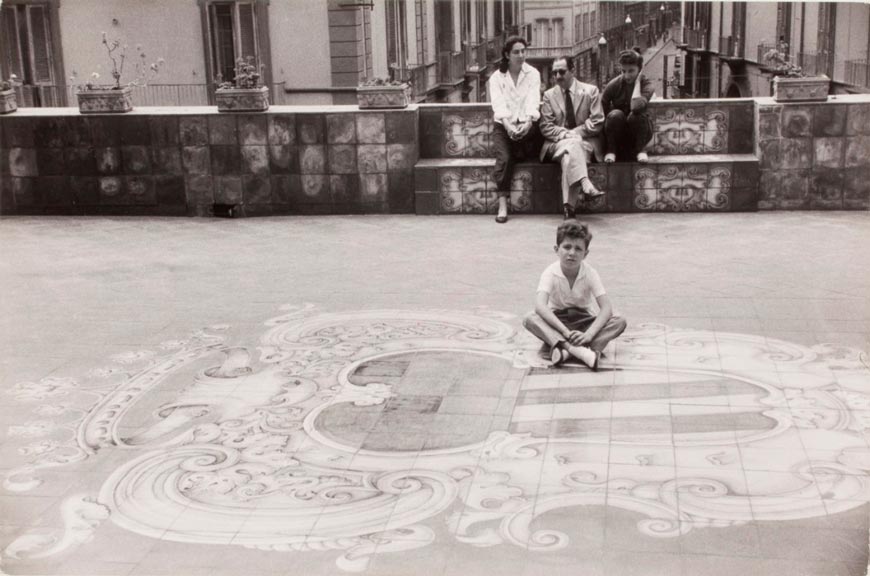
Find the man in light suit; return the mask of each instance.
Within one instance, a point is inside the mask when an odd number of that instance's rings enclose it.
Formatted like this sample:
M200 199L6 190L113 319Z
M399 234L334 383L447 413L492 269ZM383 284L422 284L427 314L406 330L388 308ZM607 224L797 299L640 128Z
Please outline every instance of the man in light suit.
M570 57L559 57L553 62L552 70L556 77L557 85L547 90L543 97L539 129L546 140L542 148L540 158L542 162L555 161L560 163L562 168L561 183L564 215L565 219L574 218L578 198L581 191L588 196L596 196L602 194L588 178L587 164L593 155L600 160L604 154L604 144L600 136L604 126L605 118L598 89L593 85L580 82L574 78L574 63Z

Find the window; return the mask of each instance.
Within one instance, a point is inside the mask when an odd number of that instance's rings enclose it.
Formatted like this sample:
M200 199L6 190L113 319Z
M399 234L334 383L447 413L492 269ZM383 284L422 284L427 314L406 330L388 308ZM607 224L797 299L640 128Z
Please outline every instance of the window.
M552 20L552 27L551 46L564 46L564 28L563 19L559 18Z
M387 0L386 4L387 34L387 55L390 68L394 68L404 70L407 64L407 44L406 21L406 13L405 0Z
M417 64L424 64L428 63L428 29L426 23L427 16L425 0L416 0L415 5L415 18L417 34Z
M235 76L234 67L237 59L251 57L256 66L263 69L263 82L268 85L271 81L267 2L263 0L239 0L237 1L206 1L202 6L204 13L206 52L208 56L207 69L209 83L215 82L219 74L224 81L232 80Z
M0 62L0 72L4 78L14 74L24 83L21 90L22 104L29 106L62 106L66 103L63 87L63 73L59 57L55 57L56 38L53 34L56 30L56 6L46 2L7 2L0 12L0 52L3 56Z

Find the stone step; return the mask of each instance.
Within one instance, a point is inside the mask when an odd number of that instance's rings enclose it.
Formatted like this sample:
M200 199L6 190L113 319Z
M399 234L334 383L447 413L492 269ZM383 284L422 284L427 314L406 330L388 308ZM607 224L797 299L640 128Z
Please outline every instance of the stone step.
M589 169L590 180L605 194L596 198L583 208L590 212L703 212L754 211L758 209L759 160L752 154L696 154L684 155L651 156L649 163L590 164ZM495 163L494 158L424 158L415 163L415 197L417 214L495 213L497 206L497 188L490 175ZM510 193L511 210L515 213L561 213L561 196L558 164L534 162L523 162L516 165Z

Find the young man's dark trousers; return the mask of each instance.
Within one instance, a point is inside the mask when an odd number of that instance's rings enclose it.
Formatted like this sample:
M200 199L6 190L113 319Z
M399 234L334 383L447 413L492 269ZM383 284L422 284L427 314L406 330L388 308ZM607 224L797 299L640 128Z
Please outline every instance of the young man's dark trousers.
M652 119L647 112L632 112L627 115L621 110L613 109L607 115L605 121L606 152L615 154L618 162L635 162L638 153L642 151L647 144L652 139L653 131Z

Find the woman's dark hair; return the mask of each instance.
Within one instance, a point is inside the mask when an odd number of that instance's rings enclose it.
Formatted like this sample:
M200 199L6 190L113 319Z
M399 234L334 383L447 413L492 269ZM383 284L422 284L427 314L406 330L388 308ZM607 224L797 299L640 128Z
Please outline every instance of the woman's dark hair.
M499 67L499 71L503 73L507 71L508 69L510 54L515 44L522 43L524 47L528 47L528 41L521 36L514 35L507 38L502 49L502 58Z
M639 47L633 47L632 49L624 50L618 54L618 63L622 65L635 65L642 69L643 63L643 57L641 56Z

